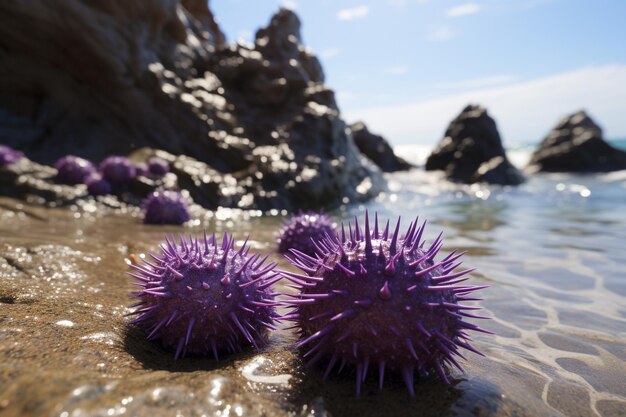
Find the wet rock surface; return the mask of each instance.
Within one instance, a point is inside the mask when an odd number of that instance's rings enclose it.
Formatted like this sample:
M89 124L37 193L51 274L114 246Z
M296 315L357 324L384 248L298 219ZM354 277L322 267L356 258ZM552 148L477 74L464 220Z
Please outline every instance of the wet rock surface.
M324 84L324 73L317 58L301 43L299 18L291 11L282 8L266 27L258 30L254 45L227 44L206 2L194 0L176 1L157 0L129 6L125 1L70 2L55 6L40 0L32 2L4 2L0 10L0 142L23 151L30 160L49 165L65 154L74 154L97 162L112 154L126 155L145 146L194 159L195 173L208 179L209 188L219 188L221 178L228 178L229 196L214 196L211 201L197 200L208 209L219 203L234 207L294 209L337 206L346 200L357 201L372 198L382 189L380 171L363 159L346 131L332 92ZM208 191L190 189L190 193L208 195ZM36 186L30 193L41 194Z
M86 186L82 185L68 185L56 183L55 178L57 171L55 168L39 164L31 161L26 158L23 158L12 164L0 166L0 195L4 195L27 200L32 202L45 203L56 205L64 205L73 203L78 199L86 196Z
M360 152L366 156L371 160L384 172L391 172L407 170L412 168L413 166L402 158L396 155L390 145L382 136L372 133L363 122L358 122L349 126L353 139Z
M341 156L336 160L329 161L310 155L298 159L304 164L300 165L294 161L295 156L287 145L279 146L263 146L255 148L252 154L253 162L250 170L222 174L205 163L185 155L175 155L165 151L148 148L139 149L129 155L131 161L139 166L156 156L170 164L170 171L162 176L154 176L149 173L138 175L127 183L113 184L111 193L105 196L91 197L85 184L69 185L60 183L56 177L57 169L22 158L19 162L0 167L0 194L25 200L31 203L59 206L85 203L92 200L109 207L138 206L152 191L167 190L181 190L189 201L207 210L215 210L221 207L263 210L294 210L301 205L311 208L330 207L354 201L362 201L376 194L384 185L377 167L362 156L358 155L357 172L352 172L341 166L339 161L346 162L346 158ZM328 153L340 152L330 136L326 144ZM302 124L302 140L307 141L306 122ZM344 181L350 186L346 189L342 189L337 181ZM378 173L372 177L364 174L368 170ZM366 176L359 181L353 176L361 174ZM252 179L265 178L264 183Z
M602 130L583 110L562 118L558 123L540 144L538 148L533 154L528 165L529 170L535 172L573 172L582 173L605 172L626 169L626 152L613 147L603 139Z
M426 162L425 170L443 170L448 179L455 182L470 184L480 182L503 185L518 185L524 181L523 176L508 160L498 131L494 120L490 117L485 109L477 105L468 105L449 125L442 140L431 153Z

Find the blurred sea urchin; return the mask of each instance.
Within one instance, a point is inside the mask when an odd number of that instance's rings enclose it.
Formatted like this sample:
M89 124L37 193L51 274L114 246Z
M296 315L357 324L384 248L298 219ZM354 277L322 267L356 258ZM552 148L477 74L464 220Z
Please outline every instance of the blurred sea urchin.
M295 215L283 223L279 232L278 245L278 253L288 253L291 249L295 249L308 255L312 255L316 252L315 242L320 241L327 236L335 236L336 232L331 219L326 214L309 211Z

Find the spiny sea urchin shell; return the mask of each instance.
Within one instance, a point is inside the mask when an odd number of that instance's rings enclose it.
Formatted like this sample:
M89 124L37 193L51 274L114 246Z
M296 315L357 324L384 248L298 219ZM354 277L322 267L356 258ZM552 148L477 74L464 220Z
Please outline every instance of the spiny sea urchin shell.
M292 217L282 224L278 240L278 253L288 253L290 249L295 249L308 255L314 255L316 249L313 241L318 241L323 239L328 235L335 236L336 232L331 219L326 214L309 211L305 213L300 213Z
M383 231L379 231L377 215L372 231L367 213L363 232L356 218L347 238L342 225L341 238L329 237L318 242L316 256L312 257L293 249L290 262L307 274L298 274L281 271L282 275L293 283L299 294L285 294L291 298L284 303L295 308L281 319L293 321L300 330L300 339L297 346L308 350L304 354L311 364L323 358L329 359L325 378L338 362L356 365L356 391L358 396L370 366L378 367L381 390L386 369L401 373L410 394L414 395L414 372L424 376L434 371L448 384L445 367L453 365L462 370L455 357L463 357L458 348L463 348L480 354L469 342L468 330L488 332L473 324L466 322L466 318L482 318L465 312L479 308L458 304L463 301L478 300L469 296L471 292L485 287L459 285L473 269L453 272L461 263L456 261L464 254L453 252L439 262L434 259L442 245L441 234L426 251L422 239L426 221L418 228L418 218L410 224L403 240L399 238L400 218L393 233L389 233L389 221Z
M275 311L275 302L268 288L281 277L274 271L275 263L264 264L267 258L249 254L249 248L245 242L239 250L234 249L235 240L226 233L220 245L214 236L207 238L206 233L202 239L181 237L179 243L167 238L161 246L161 256L150 255L154 262L144 261L145 265L132 265L137 272L132 274L141 289L133 294L141 300L134 305L136 309L132 314L138 315L132 322L148 334L148 339L159 339L164 347L175 351L175 358L191 354L205 355L212 352L217 361L220 351L236 352L249 345L259 348L267 344L267 329L274 329Z
M93 196L98 196L111 194L112 190L111 184L98 173L93 173L86 178L84 182L87 186L88 193Z
M145 198L141 204L144 211L144 223L149 224L173 224L177 225L182 224L190 219L190 215L187 202L180 192L169 190L164 191L155 191Z
M170 167L168 162L162 159L157 157L149 158L148 165L148 171L152 174L156 176L162 176L166 174L170 171Z
M136 176L148 176L149 174L149 172L147 164L143 163L140 163L135 165L136 171Z
M0 145L0 166L8 165L16 162L23 158L23 153L5 145Z
M99 166L100 171L106 180L113 184L123 184L128 182L135 178L137 174L136 167L128 158L121 156L109 156L102 161Z
M57 170L56 180L65 184L80 184L84 182L86 178L95 172L95 167L89 160L72 155L67 155L57 160L54 165Z

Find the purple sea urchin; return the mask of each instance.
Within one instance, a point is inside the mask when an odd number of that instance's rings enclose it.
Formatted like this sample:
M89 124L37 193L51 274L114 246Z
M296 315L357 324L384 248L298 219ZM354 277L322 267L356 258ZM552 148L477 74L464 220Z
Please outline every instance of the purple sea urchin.
M417 219L409 225L404 239L399 239L400 219L396 224L394 233L389 233L389 224L380 232L377 216L372 231L367 213L364 232L360 227L357 220L350 226L348 238L342 226L341 238L329 237L318 242L315 257L309 256L297 250L291 250L290 262L306 273L300 274L282 271L283 275L299 293L286 295L291 298L283 303L295 308L281 319L293 321L300 330L300 340L296 346L308 349L304 354L311 364L323 358L330 359L325 374L326 378L338 362L356 364L356 391L358 395L371 364L379 369L379 385L382 390L385 369L401 373L411 395L414 395L414 372L425 375L435 371L443 381L448 382L444 367L453 365L462 370L455 357L463 357L458 348L463 348L480 354L469 342L468 330L487 332L464 319L469 318L481 318L465 312L479 307L463 306L459 302L478 299L469 297L470 293L484 287L459 285L473 269L453 272L461 263L456 261L464 254L453 252L439 262L434 259L442 245L441 234L426 251L422 239L426 221L419 227Z
M249 248L245 242L239 250L234 249L234 238L225 234L220 246L214 235L207 239L206 232L203 239L181 237L179 243L167 238L161 248L160 256L150 255L155 263L144 261L145 265L132 265L137 272L132 274L141 289L133 294L141 300L134 305L136 318L131 322L148 333L148 339L160 339L164 347L175 351L175 358L191 354L207 355L211 351L217 361L219 351L236 352L247 344L259 348L267 344L267 329L274 329L273 321L277 318L274 311L275 302L269 287L281 277L274 271L275 263L263 265L268 257L261 258L259 254L249 255Z
M145 163L141 163L136 165L135 164L136 171L136 175L139 176L148 176L149 172L148 167Z
M148 171L152 174L159 177L164 175L168 173L170 169L169 163L162 159L157 157L149 158L148 165Z
M57 181L66 184L80 184L84 182L86 178L95 172L95 167L89 160L72 155L68 155L57 160L53 166L57 169L57 173L56 177Z
M112 190L111 184L98 173L94 173L86 178L84 182L87 186L88 193L93 196L98 196L111 194Z
M295 249L312 257L315 253L316 249L313 241L318 241L323 239L327 236L335 236L336 232L333 226L332 220L326 214L313 212L301 213L292 217L283 224L279 233L278 244L278 253L288 253L290 249Z
M5 145L0 145L0 166L8 165L16 162L23 158L23 153Z
M190 219L190 215L187 203L180 192L169 190L164 191L155 191L143 200L141 205L144 211L144 223L149 224L182 224Z
M121 156L109 156L102 161L99 166L100 171L106 180L113 184L123 184L128 182L135 178L137 174L136 168L132 162L128 158Z

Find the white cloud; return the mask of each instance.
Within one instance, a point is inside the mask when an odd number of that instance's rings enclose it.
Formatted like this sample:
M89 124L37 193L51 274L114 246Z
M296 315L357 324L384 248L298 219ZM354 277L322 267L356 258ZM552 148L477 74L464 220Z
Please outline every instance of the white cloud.
M407 66L401 65L397 66L391 67L387 69L387 73L390 75L403 75L408 73L409 69Z
M505 75L500 75L455 81L451 82L444 82L436 84L435 87L445 89L455 89L460 90L464 89L490 87L510 83L516 81L516 77L512 75L509 74Z
M454 32L452 28L448 25L444 25L439 27L438 27L431 31L428 36L428 40L438 42L448 40L454 36Z
M337 18L341 20L351 20L361 18L367 16L369 12L369 8L365 5L361 5L353 8L345 9L340 10L337 14Z
M319 57L326 60L334 57L338 55L340 51L338 48L334 47L330 47L323 50L319 53Z
M297 2L294 0L283 0L282 3L282 7L292 10L296 10L297 6Z
M359 109L345 112L347 120L364 120L373 131L380 132L395 144L406 143L435 143L440 140L449 122L469 103L478 103L486 107L497 123L504 141L509 143L538 141L543 138L562 116L583 108L588 110L603 128L607 138L626 137L626 65L608 65L595 67L587 67L527 81L514 83L504 86L480 89L412 103Z
M456 6L450 8L445 11L445 15L448 17L457 17L470 15L478 13L482 8L479 4L473 3L467 3Z

